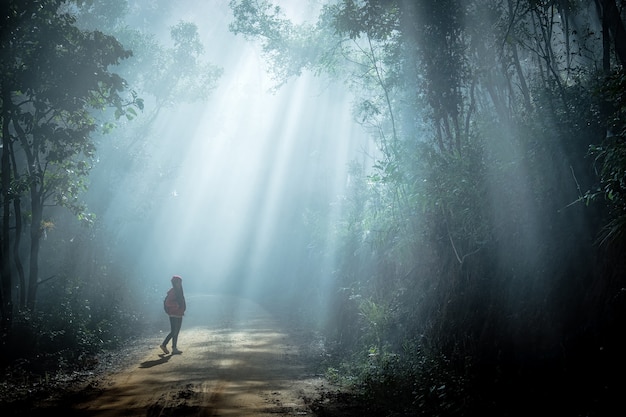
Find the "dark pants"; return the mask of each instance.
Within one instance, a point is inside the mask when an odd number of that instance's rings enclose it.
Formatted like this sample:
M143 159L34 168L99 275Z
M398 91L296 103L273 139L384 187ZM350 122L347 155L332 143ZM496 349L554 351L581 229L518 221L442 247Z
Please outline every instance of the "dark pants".
M182 317L173 317L169 316L170 321L171 331L166 337L162 345L166 346L171 339L172 341L172 345L173 349L177 349L177 343L178 337L182 324Z

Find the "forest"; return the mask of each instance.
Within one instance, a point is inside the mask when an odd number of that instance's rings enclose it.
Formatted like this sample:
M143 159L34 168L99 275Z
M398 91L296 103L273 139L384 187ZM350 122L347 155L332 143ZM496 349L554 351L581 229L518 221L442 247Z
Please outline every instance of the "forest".
M622 408L626 368L626 8L623 0L183 0L175 2L139 0L4 0L1 5L0 164L0 366L5 376L17 365L41 372L87 364L102 351L120 349L131 339L153 331L171 275L182 274L188 294L219 293L249 297L316 335L325 350L318 364L321 373L358 397L372 416L604 416ZM256 97L267 94L272 106Z

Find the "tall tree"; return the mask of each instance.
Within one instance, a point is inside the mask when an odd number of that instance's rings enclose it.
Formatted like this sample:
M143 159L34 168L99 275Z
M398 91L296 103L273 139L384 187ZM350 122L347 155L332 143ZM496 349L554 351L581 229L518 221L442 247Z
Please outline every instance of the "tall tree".
M9 206L18 199L28 205L27 225L29 230L26 255L28 260L28 276L21 285L27 288L23 308L34 309L40 280L38 266L41 239L54 224L45 218L45 206L52 205L67 207L83 220L88 220L77 195L84 189L84 179L90 169L95 150L91 136L101 123L94 115L110 107L115 108L116 117L133 117L136 108L143 104L136 96L125 97L126 82L108 68L131 56L117 40L98 31L84 31L76 28L74 17L61 9L64 3L60 0L41 0L27 3L16 1L3 2L3 31L1 40L2 68L2 157L2 201L3 207L2 260L2 298L4 327L9 329L12 315L12 292L15 263L11 263L11 242L21 239L19 235L11 232L11 223L21 222ZM15 256L22 249L17 245Z

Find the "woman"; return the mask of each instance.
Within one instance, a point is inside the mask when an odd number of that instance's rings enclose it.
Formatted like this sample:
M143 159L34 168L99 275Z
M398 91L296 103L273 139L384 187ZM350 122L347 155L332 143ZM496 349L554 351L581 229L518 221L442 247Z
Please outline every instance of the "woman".
M172 354L181 354L182 352L177 347L178 336L181 328L183 316L186 309L186 304L183 291L182 282L182 277L175 275L171 278L172 288L168 290L164 303L165 312L169 315L171 329L169 334L166 337L160 347L165 354L170 354L167 345L171 339L172 342Z

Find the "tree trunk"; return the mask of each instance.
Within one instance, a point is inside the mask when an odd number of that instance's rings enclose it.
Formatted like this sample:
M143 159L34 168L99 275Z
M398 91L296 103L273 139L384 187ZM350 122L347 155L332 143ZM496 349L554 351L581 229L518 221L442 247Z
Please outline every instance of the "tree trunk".
M26 303L26 281L24 269L21 259L20 251L21 239L23 231L23 227L21 207L21 201L19 194L13 197L13 209L14 221L13 262L13 266L17 274L17 281L19 284L19 305L23 307ZM13 168L13 178L17 180L19 176L18 170L12 143L10 143L10 151L11 165Z
M603 14L602 18L603 22L603 29L605 21L608 26L608 30L613 38L613 42L616 55L619 62L622 67L626 67L626 31L618 9L614 0L602 0L602 8Z
M10 209L11 201L9 193L11 178L11 174L9 154L10 145L9 122L10 119L8 110L11 99L9 91L2 85L2 115L1 119L2 127L2 154L0 159L2 212L2 224L0 240L0 273L1 277L0 294L0 303L1 319L0 328L1 344L6 341L12 325L13 317L12 280L10 262Z
M602 32L602 68L605 75L610 74L610 40L609 29L608 16L603 12L604 8L602 4L597 0L595 4L596 4L596 10L598 14L598 17L601 22Z
M30 227L30 246L29 269L28 287L26 305L29 310L34 311L35 307L38 287L38 257L40 248L42 220L43 218L43 206L41 198L41 192L36 184L31 184L31 197L32 219Z

